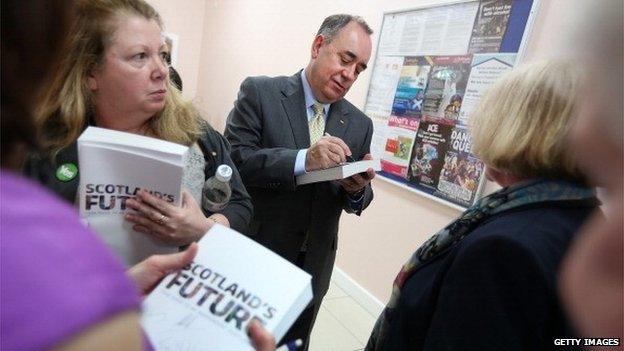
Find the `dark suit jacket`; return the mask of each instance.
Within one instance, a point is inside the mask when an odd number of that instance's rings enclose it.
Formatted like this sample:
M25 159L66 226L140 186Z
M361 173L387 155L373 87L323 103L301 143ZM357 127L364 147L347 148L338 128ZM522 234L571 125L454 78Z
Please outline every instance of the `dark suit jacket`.
M388 330L387 338L381 350L472 350L476 351L521 350L559 350L554 344L554 338L570 338L572 333L560 306L557 290L557 273L562 259L575 233L595 207L591 204L576 203L542 203L497 214L478 227L456 246L448 249L415 272L406 282Z
M315 299L322 298L328 287L334 260L339 220L342 210L358 214L371 202L373 195L370 185L366 187L361 210L351 208L347 194L337 182L328 182L296 186L294 174L294 168L297 152L310 146L309 131L302 82L300 72L290 77L249 77L242 83L235 106L228 117L225 135L232 147L231 155L251 196L255 211L249 236L294 263L307 234L308 238L306 259L303 268L313 276L313 287ZM371 120L345 99L332 104L329 110L326 126L326 132L343 140L350 148L355 159L360 159L369 152L373 129Z

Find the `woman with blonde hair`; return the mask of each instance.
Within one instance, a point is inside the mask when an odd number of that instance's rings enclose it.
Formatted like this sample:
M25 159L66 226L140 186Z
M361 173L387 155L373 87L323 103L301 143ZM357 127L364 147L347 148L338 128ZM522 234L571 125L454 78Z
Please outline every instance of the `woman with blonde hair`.
M1 137L0 202L0 259L1 273L0 296L0 349L4 351L23 350L146 350L152 347L142 335L139 320L140 299L137 293L146 294L169 272L180 269L191 262L197 252L197 245L193 244L183 252L169 255L153 256L124 272L123 268L97 237L81 224L74 210L67 204L35 184L17 174L27 150L38 145L32 115L33 101L59 56L60 41L66 34L73 3L66 0L3 0L1 14L2 32L0 53L2 60ZM252 322L248 330L252 343L257 351L275 351L275 340L256 322ZM202 345L208 350L212 345Z
M42 154L29 160L24 171L71 203L75 202L79 176L68 179L57 175L57 169L67 164L78 165L76 140L84 129L90 125L148 136L190 146L190 156L184 172L183 182L182 207L175 207L142 190L135 199L127 201L127 205L137 211L126 215L126 219L134 223L134 229L158 241L174 246L184 246L199 239L216 222L245 233L252 214L250 198L229 155L229 144L220 134L203 121L194 107L183 100L179 91L170 81L166 62L167 46L162 35L163 25L160 16L151 6L142 0L81 0L76 3L77 15L63 50L64 56L43 93L36 110L36 122L43 132L40 138ZM200 206L204 181L213 175L220 164L227 164L233 169L231 201L218 213Z
M472 125L473 151L485 162L487 178L504 187L479 200L451 223L434 235L415 252L396 278L391 299L376 324L366 350L541 350L553 348L555 339L569 337L572 333L562 312L556 290L556 274L563 256L574 234L598 204L593 189L587 187L572 155L566 146L566 138L576 109L577 73L571 64L563 62L539 62L516 68L490 88L471 117Z

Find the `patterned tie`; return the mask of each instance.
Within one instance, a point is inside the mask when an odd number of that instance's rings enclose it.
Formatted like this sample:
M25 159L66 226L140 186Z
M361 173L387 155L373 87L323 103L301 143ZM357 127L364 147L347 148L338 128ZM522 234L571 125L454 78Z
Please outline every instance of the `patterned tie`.
M310 145L316 143L323 135L325 127L324 110L323 105L317 102L316 101L312 107L315 113L313 118L309 121L310 141Z

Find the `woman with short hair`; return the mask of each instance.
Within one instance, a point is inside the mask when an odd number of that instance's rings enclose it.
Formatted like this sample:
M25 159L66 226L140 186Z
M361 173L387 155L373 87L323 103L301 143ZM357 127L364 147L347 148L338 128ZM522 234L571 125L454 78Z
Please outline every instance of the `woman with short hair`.
M473 151L486 163L486 176L503 188L479 200L455 220L424 243L413 255L395 279L391 300L377 321L366 350L540 350L554 348L553 339L569 337L571 332L561 310L556 290L556 275L562 258L574 234L597 205L594 190L586 186L573 156L566 147L566 139L576 108L578 77L574 66L564 62L541 62L518 67L490 88L472 115Z

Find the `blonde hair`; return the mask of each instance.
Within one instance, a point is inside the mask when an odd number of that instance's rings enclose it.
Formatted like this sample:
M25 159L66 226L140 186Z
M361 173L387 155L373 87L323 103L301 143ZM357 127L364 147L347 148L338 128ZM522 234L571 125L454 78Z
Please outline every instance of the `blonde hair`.
M88 73L103 63L105 51L109 46L115 31L116 19L119 15L136 16L155 21L162 28L162 20L154 8L142 0L82 0L77 2L75 20L64 45L64 57L54 71L50 81L44 89L38 102L35 112L36 123L41 132L40 141L43 150L55 154L75 141L93 116L93 103L91 92L87 85ZM186 145L190 145L198 139L201 134L202 124L199 114L192 104L183 100L180 93L167 78L167 92L164 109L153 116L148 123L151 130L158 138Z
M471 129L473 140L473 152L492 168L522 178L537 178L541 177L568 180L582 180L574 155L566 146L566 141L577 106L576 102L579 82L579 74L571 63L564 61L543 61L523 65L510 72L490 87L471 115Z

